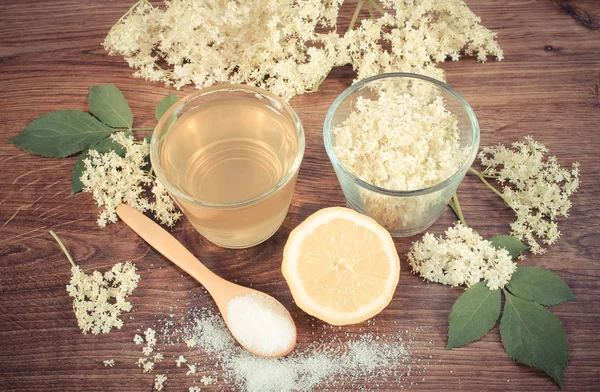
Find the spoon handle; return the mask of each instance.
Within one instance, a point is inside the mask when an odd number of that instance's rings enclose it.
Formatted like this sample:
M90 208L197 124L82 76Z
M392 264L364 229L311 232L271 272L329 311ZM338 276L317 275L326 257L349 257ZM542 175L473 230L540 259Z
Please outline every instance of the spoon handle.
M168 259L178 266L204 286L213 296L219 284L222 279L215 274L206 267L174 237L161 227L143 214L128 205L122 204L117 207L117 215L134 231L150 245Z

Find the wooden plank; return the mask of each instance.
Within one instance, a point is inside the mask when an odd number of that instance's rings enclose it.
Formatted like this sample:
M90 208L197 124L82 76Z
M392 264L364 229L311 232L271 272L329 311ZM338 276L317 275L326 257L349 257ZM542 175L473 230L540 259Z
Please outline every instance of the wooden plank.
M97 210L89 195L70 195L70 174L75 158L56 160L28 155L8 144L0 144L0 390L151 391L154 374L144 374L134 365L142 350L132 342L134 334L172 315L178 320L194 307L212 307L212 302L201 287L149 247L121 223L102 229L95 224ZM561 163L581 162L582 189L574 197L570 219L560 221L561 238L546 255L528 257L522 264L538 265L558 272L573 289L579 299L553 308L563 322L570 344L570 362L565 375L565 391L600 391L600 339L596 336L600 318L599 215L598 210L600 128L600 104L597 87L600 70L600 4L595 0L528 1L470 0L468 4L487 27L496 31L506 59L479 64L473 59L444 63L448 82L466 97L476 111L482 130L482 145L509 143L528 134L547 145ZM170 91L159 84L132 78L132 71L121 58L108 56L100 44L110 27L130 5L117 1L54 1L4 2L0 19L0 117L2 141L14 136L35 117L51 110L71 108L86 109L87 86L113 82L124 92L132 107L136 127L153 127L155 104ZM447 318L451 305L463 290L423 282L409 271L405 256L416 237L395 240L403 264L400 284L392 304L375 319L377 333L404 331L412 340L413 374L380 385L378 389L451 390L553 390L559 388L540 372L512 362L504 352L496 328L480 341L456 350L445 351ZM198 236L187 220L178 225L172 232L220 276L267 292L282 300L297 318L300 346L325 338L322 323L305 315L294 304L279 269L283 247L290 231L311 213L323 207L346 204L322 144L322 126L327 109L337 95L350 85L354 75L349 67L334 69L317 93L299 96L290 101L305 126L307 147L289 214L277 234L264 244L246 250L223 250ZM65 288L70 276L70 266L47 232L55 229L85 271L107 270L117 261L132 260L140 267L141 283L131 298L135 311L124 317L124 329L102 336L82 335L77 327ZM459 192L467 219L484 237L507 232L512 213L475 179L467 176ZM164 346L166 361L157 368L168 374L167 390L187 390L194 379L175 367L173 356L187 352L180 346ZM367 323L326 332L342 339L369 330ZM440 233L455 220L448 209L430 231ZM214 363L198 350L186 358L208 368ZM340 26L347 26L354 2L344 6ZM231 386L222 383L202 388L208 390L231 390ZM115 368L104 368L101 360L115 358ZM366 380L354 386L372 388L376 380ZM187 87L176 94L182 96L194 90Z

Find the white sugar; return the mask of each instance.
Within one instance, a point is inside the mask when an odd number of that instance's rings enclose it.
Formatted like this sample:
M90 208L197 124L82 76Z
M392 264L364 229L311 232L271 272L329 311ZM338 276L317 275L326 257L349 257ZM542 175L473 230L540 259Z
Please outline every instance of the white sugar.
M232 333L241 344L253 351L265 355L270 355L283 352L293 344L295 337L295 327L288 313L282 305L269 297L259 294L250 294L232 298L228 301L226 311L228 323Z
M295 350L289 355L283 358L265 358L254 355L236 344L219 315L216 315L205 309L194 315L194 325L185 326L182 331L184 339L194 339L197 343L196 349L203 350L220 370L222 379L227 380L238 390L250 392L273 392L310 391L317 387L330 390L361 390L360 384L367 380L372 380L368 389L384 389L380 382L399 386L408 378L412 364L407 363L411 358L408 348L400 335L389 336L384 340L371 333L363 334L345 341L329 336L326 340L320 339Z

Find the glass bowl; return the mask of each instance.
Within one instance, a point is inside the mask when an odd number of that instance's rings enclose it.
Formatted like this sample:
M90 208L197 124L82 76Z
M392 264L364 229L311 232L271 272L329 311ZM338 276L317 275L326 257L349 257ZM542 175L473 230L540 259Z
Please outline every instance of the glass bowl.
M414 235L424 231L436 221L456 190L476 157L479 145L480 132L478 122L472 108L462 96L446 84L430 77L408 73L388 73L371 77L354 84L337 97L328 111L324 125L323 134L325 147L349 207L374 219L396 237L405 237ZM421 189L404 190L383 188L358 177L344 165L336 152L336 128L344 122L356 108L359 97L374 100L378 98L380 89L415 96L419 95L419 99L432 100L441 98L447 111L451 113L457 125L458 143L462 161L455 172L444 179Z

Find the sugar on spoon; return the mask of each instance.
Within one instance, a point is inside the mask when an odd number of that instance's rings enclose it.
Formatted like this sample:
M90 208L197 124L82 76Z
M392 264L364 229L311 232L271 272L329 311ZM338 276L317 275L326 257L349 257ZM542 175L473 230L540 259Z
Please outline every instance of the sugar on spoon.
M215 274L206 267L176 239L160 226L138 211L127 205L121 204L117 209L118 216L134 231L150 245L164 256L182 269L204 286L213 298L226 323L228 328L238 343L254 354L265 357L279 357L288 354L295 346L297 337L295 325L289 313L281 303L272 297L259 291L235 284L224 279Z

